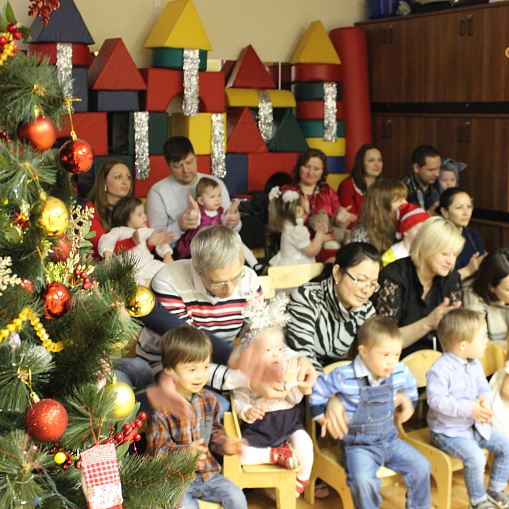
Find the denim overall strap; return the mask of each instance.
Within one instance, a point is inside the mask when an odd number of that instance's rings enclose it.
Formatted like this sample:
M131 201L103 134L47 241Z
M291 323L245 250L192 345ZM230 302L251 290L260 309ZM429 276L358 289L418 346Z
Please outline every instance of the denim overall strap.
M394 425L393 421L395 409L394 405L393 382L392 373L380 386L370 386L366 376L358 380L360 388L360 399L357 408L348 425L348 435L361 435L368 434L387 435L393 431Z

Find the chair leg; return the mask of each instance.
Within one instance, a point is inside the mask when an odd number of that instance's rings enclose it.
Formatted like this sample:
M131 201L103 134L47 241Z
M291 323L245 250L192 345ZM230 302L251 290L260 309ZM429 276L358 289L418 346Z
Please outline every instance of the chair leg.
M317 477L311 476L309 480L309 484L305 487L304 494L304 498L307 503L311 505L315 504L315 489Z
M437 507L441 509L451 509L452 485L452 471L450 470L446 472L441 471L439 475L434 476L437 487Z
M295 482L291 477L283 483L280 483L279 487L276 487L276 495L277 509L296 509L296 494L295 496L296 486Z

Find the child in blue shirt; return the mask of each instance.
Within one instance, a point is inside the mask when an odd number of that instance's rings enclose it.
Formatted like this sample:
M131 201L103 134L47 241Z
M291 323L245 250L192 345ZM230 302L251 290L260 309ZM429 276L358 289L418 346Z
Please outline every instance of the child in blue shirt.
M430 509L430 464L420 453L408 444L397 438L397 428L394 423L394 415L396 411L401 422L408 420L414 412L414 405L418 396L415 379L409 369L399 362L403 340L396 323L386 316L376 316L368 319L358 331L359 353L352 364L339 367L330 373L319 378L309 399L312 417L326 427L325 409L329 399L336 394L343 404L348 418L348 431L340 442L347 479L355 509L376 509L381 506L382 498L378 492L382 482L376 475L379 468L383 465L401 474L407 487L407 509Z
M486 321L481 313L468 309L460 308L452 311L441 320L438 330L438 335L444 354L437 359L427 374L428 424L431 431L431 439L434 445L454 457L461 459L464 465L464 478L470 502L470 509L509 508L509 494L504 491L506 487L509 474L509 438L489 425L493 414L491 410L492 394L479 359L483 356L488 342ZM483 449L487 449L495 453L487 493L484 487L484 476L486 459Z

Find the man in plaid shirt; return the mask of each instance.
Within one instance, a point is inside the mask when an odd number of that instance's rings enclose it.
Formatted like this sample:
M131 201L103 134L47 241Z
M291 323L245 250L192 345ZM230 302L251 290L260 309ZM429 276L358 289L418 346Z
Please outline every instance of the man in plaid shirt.
M196 478L182 497L180 507L188 509L199 509L198 499L220 503L226 509L247 509L247 503L242 490L220 474L221 467L212 455L211 450L220 454L240 454L244 443L241 439L228 437L220 421L219 414L219 404L214 394L203 388L209 377L209 366L212 350L210 340L201 330L185 325L164 334L161 339L162 360L164 371L175 379L177 391L189 401L194 415L191 419L180 418L171 415L163 409L156 411L147 427L148 453L154 455L159 451L170 453L182 450L189 450L202 453L197 464Z

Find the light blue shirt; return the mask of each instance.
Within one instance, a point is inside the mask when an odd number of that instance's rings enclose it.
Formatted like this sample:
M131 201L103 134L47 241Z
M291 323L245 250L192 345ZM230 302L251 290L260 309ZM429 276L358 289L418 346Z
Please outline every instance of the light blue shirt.
M343 404L348 416L352 417L356 410L360 399L360 388L359 379L367 376L370 386L376 386L381 384L388 378L382 377L375 381L372 374L364 363L359 354L351 364L338 367L328 374L319 377L309 398L310 410L314 420L324 415L328 399L337 395ZM393 393L401 392L413 401L417 401L418 395L415 378L409 369L403 363L398 363L392 374L393 378Z
M492 402L492 393L483 370L481 362L477 359L464 360L449 351L437 359L427 374L427 396L429 408L428 415L428 424L431 431L453 437L473 438L473 425L485 439L489 439L491 435L491 425L476 423L472 417L473 402L482 394L490 406Z

